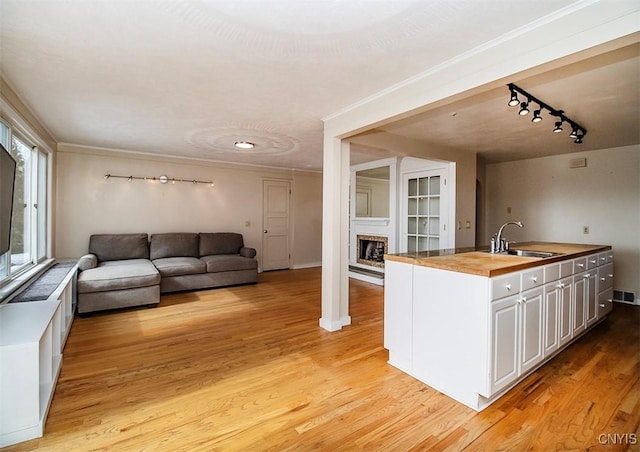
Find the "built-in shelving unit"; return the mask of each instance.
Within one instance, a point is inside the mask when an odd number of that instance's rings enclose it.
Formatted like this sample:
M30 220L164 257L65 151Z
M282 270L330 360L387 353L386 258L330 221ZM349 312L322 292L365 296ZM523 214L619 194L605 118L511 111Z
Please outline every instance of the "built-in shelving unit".
M77 267L73 267L54 291L46 300L6 304L0 307L0 447L6 446L42 436L48 412L62 364L62 352L72 324L75 310L75 280Z

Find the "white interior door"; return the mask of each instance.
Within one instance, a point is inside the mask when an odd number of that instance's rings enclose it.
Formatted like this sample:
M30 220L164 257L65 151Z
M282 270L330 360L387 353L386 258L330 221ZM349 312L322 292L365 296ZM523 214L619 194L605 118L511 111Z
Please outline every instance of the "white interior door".
M290 201L291 189L289 181L285 181L263 180L263 241L262 270L264 271L290 268Z
M446 249L449 245L448 221L449 223L447 172L442 169L403 174L403 208L401 252L411 252L442 249Z

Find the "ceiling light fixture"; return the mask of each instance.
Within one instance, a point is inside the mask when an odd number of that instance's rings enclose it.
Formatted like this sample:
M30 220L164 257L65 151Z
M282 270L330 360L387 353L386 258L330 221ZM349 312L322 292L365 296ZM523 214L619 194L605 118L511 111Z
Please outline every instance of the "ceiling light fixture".
M508 103L509 107L520 105L520 109L517 113L521 116L526 116L529 112L529 104L533 102L537 103L539 107L534 113L532 120L535 124L543 119L541 115L543 109L548 111L551 116L557 118L553 130L554 133L559 133L563 131L563 123L565 122L571 125L571 131L569 137L574 139L574 143L581 144L585 135L587 134L587 130L579 124L565 115L563 110L558 110L541 101L513 83L507 85L510 91L510 99ZM519 102L518 97L518 93L528 100L525 102Z
M541 113L541 109L539 109L534 111L534 116L533 114L532 122L536 123L542 121Z
M245 141L236 141L234 144L235 147L241 149L251 149L255 147L255 144L251 142Z
M512 107L516 106L520 104L517 94L515 90L511 90L511 98L509 102L508 101L508 106Z
M528 102L522 102L521 105L521 107L519 111L519 115L522 116L526 116L529 112L528 106Z

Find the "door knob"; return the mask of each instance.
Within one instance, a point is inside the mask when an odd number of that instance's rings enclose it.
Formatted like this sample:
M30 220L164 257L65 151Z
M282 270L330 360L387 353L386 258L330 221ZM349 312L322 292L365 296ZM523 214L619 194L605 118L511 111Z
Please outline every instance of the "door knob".
M269 232L268 231L266 228L264 231L265 234Z

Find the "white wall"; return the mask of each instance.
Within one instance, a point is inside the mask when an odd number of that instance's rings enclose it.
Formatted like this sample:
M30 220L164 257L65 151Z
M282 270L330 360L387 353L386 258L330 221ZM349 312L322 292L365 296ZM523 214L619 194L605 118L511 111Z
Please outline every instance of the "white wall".
M618 148L574 153L542 158L487 165L486 182L486 230L491 234L495 233L502 223L512 220L522 220L525 228L509 227L504 230L507 239L519 241L534 240L612 245L615 257L615 270L614 288L618 290L633 291L640 297L640 145ZM569 169L569 161L578 158L587 158L586 168ZM589 226L589 234L583 234L583 226ZM507 207L511 207L511 214L507 214Z
M98 150L59 144L57 166L56 257L77 257L87 252L89 235L98 233L146 232L150 234L164 232L238 232L243 234L246 246L257 248L259 262L262 255L262 184L264 179L292 181L293 256L292 265L301 267L321 262L321 174L299 172L148 156L139 154ZM144 176L168 176L182 179L213 180L216 187L189 183L163 184L138 180L104 179L105 174Z

